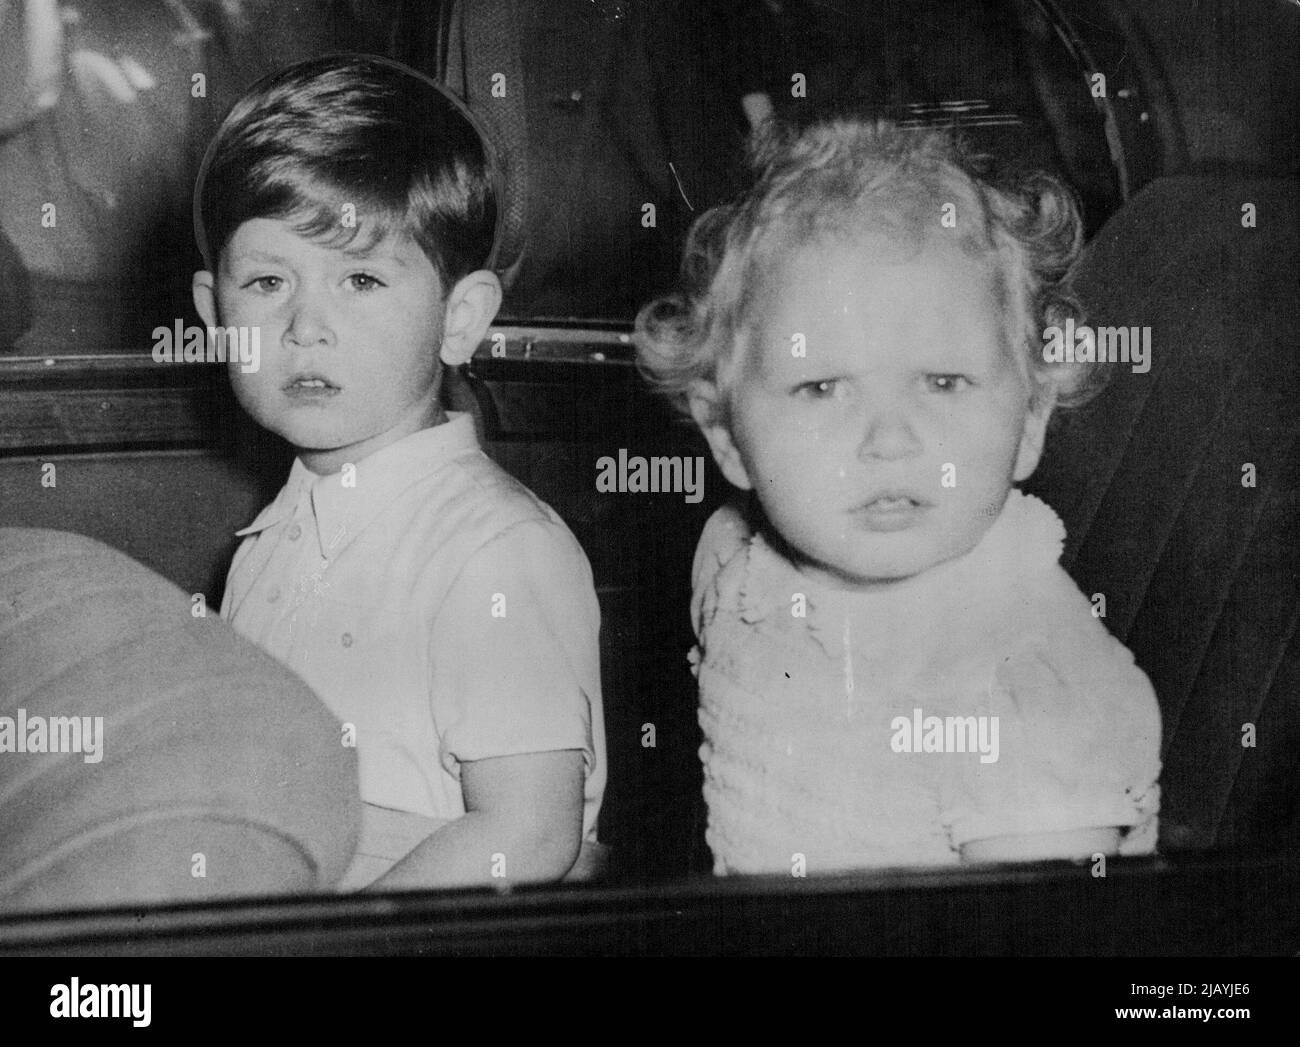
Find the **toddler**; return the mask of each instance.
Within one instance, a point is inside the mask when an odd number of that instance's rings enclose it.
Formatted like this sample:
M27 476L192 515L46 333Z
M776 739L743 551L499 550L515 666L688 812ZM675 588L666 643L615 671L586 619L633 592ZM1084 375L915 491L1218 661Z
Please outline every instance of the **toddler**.
M1151 852L1157 835L1159 711L1148 680L1058 564L1065 530L1049 506L1014 489L1037 465L1053 407L1079 401L1099 383L1095 364L1046 362L1045 329L1079 313L1062 279L1082 240L1079 218L1069 193L1043 175L1011 191L987 184L946 135L845 119L794 130L774 128L757 151L758 182L742 201L704 214L691 232L680 293L651 303L638 316L637 341L642 366L698 423L724 476L748 497L717 512L706 525L694 561L693 604L710 848L717 872L817 872L854 867L1067 858Z
M596 821L606 775L598 662L598 609L587 559L558 516L481 452L470 415L445 412L438 399L444 367L467 363L497 311L502 289L490 268L498 217L491 150L464 107L429 80L385 59L347 55L308 60L257 83L226 118L208 152L196 192L196 226L209 268L193 277L195 306L207 325L260 330L260 366L248 370L232 358L229 373L238 400L255 420L290 443L298 454L284 489L247 529L229 574L222 610L236 628L304 677L341 721L339 743L357 748L363 811L361 845L343 886L424 887L559 879L596 846Z

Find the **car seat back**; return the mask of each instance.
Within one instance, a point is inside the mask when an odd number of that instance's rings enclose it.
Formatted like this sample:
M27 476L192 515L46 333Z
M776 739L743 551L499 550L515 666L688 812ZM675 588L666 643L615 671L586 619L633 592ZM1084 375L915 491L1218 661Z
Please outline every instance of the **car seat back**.
M1113 217L1089 246L1076 270L1076 284L1094 326L1150 327L1150 370L1114 363L1109 387L1089 406L1057 416L1040 470L1026 487L1058 509L1069 535L1062 562L1087 594L1103 595L1106 625L1131 648L1156 689L1163 717L1162 850L1228 847L1267 849L1295 842L1300 811L1300 658L1296 643L1300 557L1297 379L1300 368L1300 185L1290 180L1232 180L1182 177L1155 180Z

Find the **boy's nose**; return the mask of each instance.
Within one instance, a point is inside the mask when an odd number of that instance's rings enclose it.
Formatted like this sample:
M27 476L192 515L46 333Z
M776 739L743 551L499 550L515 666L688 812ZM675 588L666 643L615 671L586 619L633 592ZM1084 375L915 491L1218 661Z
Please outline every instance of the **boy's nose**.
M326 312L322 303L313 296L303 295L292 301L289 317L284 336L286 340L300 347L312 347L332 344L333 336Z
M864 460L872 459L891 460L906 458L919 452L923 446L912 423L902 410L886 408L870 412L866 420L863 438L859 448L859 457Z

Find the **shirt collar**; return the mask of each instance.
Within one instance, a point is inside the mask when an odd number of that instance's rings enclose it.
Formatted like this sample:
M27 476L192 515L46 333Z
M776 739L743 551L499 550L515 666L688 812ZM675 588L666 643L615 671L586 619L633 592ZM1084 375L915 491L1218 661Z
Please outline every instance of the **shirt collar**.
M479 448L471 414L464 412L447 412L447 422L416 432L384 447L355 464L354 483L345 486L342 472L319 477L296 458L287 481L277 496L249 526L237 532L240 537L259 532L288 519L308 498L322 552L330 559L404 491L458 453Z
M291 517L299 504L308 495L314 476L299 460L295 459L288 479L272 501L266 505L249 525L235 532L236 536L241 537L256 533L276 525Z

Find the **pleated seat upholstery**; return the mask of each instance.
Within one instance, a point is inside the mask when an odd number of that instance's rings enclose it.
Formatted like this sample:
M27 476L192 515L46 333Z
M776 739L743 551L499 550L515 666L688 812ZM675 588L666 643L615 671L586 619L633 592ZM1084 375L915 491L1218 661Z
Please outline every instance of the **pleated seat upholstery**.
M1058 509L1070 535L1062 562L1088 594L1104 594L1107 625L1133 652L1155 686L1164 720L1161 847L1167 851L1225 846L1260 851L1296 846L1300 816L1300 659L1295 636L1300 604L1300 445L1300 188L1295 181L1191 177L1163 178L1147 186L1105 225L1081 259L1076 282L1093 326L1152 327L1151 369L1145 375L1114 363L1109 387L1087 407L1058 415L1040 470L1026 486ZM1254 206L1254 228L1243 224L1246 203Z
M354 750L342 746L339 724L305 683L234 632L212 610L197 618L188 595L128 556L88 537L44 529L0 528L0 714L7 737L0 752L0 912L200 900L325 889L339 881L355 846L360 808ZM43 726L73 717L103 728L85 733L63 728L58 747Z

